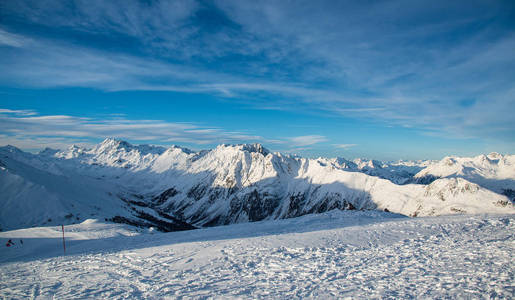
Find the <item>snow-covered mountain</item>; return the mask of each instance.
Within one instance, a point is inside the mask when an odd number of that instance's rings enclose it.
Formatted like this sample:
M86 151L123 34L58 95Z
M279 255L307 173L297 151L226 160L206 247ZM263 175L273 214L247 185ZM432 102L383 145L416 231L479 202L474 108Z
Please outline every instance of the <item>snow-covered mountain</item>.
M425 182L433 180L436 178L463 178L495 192L506 195L513 201L515 200L515 155L503 155L494 152L487 155L479 155L475 157L456 157L454 156L446 157L440 161L429 165L414 176L415 180L419 182Z
M373 176L375 176L387 179L397 184L403 184L414 183L414 176L419 172L434 162L430 160L418 161L408 161L384 162L359 158L351 161L350 161L340 157L331 159L319 158L317 159L322 163L332 165L333 167L347 171L361 172Z
M36 225L70 223L89 218L100 218L142 226L154 226L164 231L271 219L281 219L338 209L372 209L385 210L410 216L420 216L462 213L515 213L512 201L497 189L488 188L498 179L509 186L515 178L511 156L499 156L494 178L484 171L463 173L459 176L431 171L442 163L438 161L384 163L376 161L294 157L270 152L259 144L221 145L211 150L196 152L176 146L167 148L144 145L137 146L115 139L107 139L90 149L73 146L63 151L47 149L36 155L23 152L12 146L0 147L1 228L5 230ZM429 184L412 184L428 175L432 176ZM467 174L474 174L472 180L485 173L484 181L470 180Z

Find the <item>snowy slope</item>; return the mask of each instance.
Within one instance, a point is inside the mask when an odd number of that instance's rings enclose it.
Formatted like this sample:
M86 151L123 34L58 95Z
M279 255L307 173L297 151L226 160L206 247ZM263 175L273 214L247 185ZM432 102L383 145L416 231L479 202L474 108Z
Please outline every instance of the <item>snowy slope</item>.
M0 213L2 229L31 227L38 225L67 224L85 218L99 218L104 211L109 215L122 213L122 204L119 199L109 194L110 187L101 181L85 177L68 177L54 165L44 163L29 154L25 155L24 161L32 165L13 159L6 154L10 152L0 151L3 166L0 170L0 188L2 195Z
M56 152L46 149L42 155L33 155L9 146L0 148L0 189L2 197L0 199L0 228L4 230L45 225L72 224L89 218L104 219L111 219L116 216L122 220L131 219L133 225L148 226L155 226L161 229L189 229L194 228L169 216L156 214L153 210L146 212L144 208L136 209L130 202L124 201L125 188L113 182L104 180L103 176L94 165L87 165L69 164L67 160L62 161L53 157L48 157L48 153Z
M160 222L171 222L186 228L191 225L208 226L294 217L337 209L373 209L386 210L410 216L423 216L462 213L512 213L515 209L507 197L461 178L438 179L428 185L416 184L398 184L401 180L384 179L405 172L412 172L427 162L386 164L375 161L356 160L352 162L341 159L308 159L272 153L258 144L232 145L221 145L211 150L196 152L176 146L166 148L143 145L136 146L120 140L107 139L100 144L90 149L73 146L63 151L45 150L38 155L27 154L11 146L0 148L0 161L4 165L0 185L6 197L1 200L0 207L5 216L18 216L33 208L30 212L40 218L35 221L21 220L26 218L14 217L0 223L3 229L21 228L43 222L47 217L60 223L70 210L66 205L77 205L76 216L80 222L96 213L101 217L135 225L159 226ZM35 205L35 201L50 203L44 213Z
M430 165L416 174L415 178L422 182L426 179L437 178L463 178L497 193L503 194L515 201L515 155L504 155L497 153L491 153L487 155L481 155L474 157L446 157L440 161Z
M416 182L414 176L422 170L435 162L430 160L414 161L380 162L382 161L363 159L359 158L352 161L340 157L331 159L323 158L316 159L321 163L330 165L341 170L359 172L389 180L397 184L407 184Z
M33 228L0 233L0 241L14 240L15 246L0 248L0 298L65 299L96 299L241 298L295 299L300 298L335 299L412 299L416 298L443 299L512 299L515 292L513 284L515 265L512 254L515 250L515 215L485 215L420 218L409 218L377 211L333 211L327 213L303 216L299 218L230 225L192 231L150 234L132 231L127 226L87 221L81 224L66 226L67 252L63 255L60 227Z

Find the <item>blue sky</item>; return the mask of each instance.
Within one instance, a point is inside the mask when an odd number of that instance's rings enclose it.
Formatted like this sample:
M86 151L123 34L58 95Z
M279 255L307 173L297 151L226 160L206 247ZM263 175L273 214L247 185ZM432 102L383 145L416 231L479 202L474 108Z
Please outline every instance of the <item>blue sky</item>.
M107 137L116 137L133 142L165 145L176 144L196 149L206 149L221 143L263 143L268 149L312 157L321 156L365 157L387 160L404 159L441 158L446 155L473 155L495 151L512 154L515 144L515 7L514 1L155 1L19 1L0 1L0 144L10 144L33 151L46 147L62 148L72 144L91 145Z

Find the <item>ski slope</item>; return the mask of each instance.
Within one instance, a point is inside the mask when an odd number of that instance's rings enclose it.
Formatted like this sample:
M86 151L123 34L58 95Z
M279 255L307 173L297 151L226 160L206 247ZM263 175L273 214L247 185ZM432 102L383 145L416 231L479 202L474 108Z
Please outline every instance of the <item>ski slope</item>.
M333 211L296 218L229 225L182 232L159 233L142 229L138 231L125 225L104 223L93 220L65 227L67 239L67 254L63 255L60 227L42 227L1 232L0 239L4 242L11 238L16 244L11 247L0 246L0 298L64 299L191 298L380 298L513 298L515 294L515 264L513 257L515 246L515 215L462 215L414 218L376 211Z

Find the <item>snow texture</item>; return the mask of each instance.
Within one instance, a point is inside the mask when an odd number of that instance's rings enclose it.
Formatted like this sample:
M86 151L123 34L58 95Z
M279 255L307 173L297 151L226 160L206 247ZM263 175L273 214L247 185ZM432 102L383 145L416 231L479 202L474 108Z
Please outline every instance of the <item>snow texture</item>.
M413 218L377 211L335 211L283 220L274 220L215 227L189 231L165 233L137 231L127 225L111 224L88 220L80 224L66 226L67 252L63 255L60 227L40 227L0 233L2 242L12 239L15 245L0 248L0 298L58 299L211 298L359 298L382 298L511 299L515 296L515 263L512 257L515 249L515 215L469 215Z

